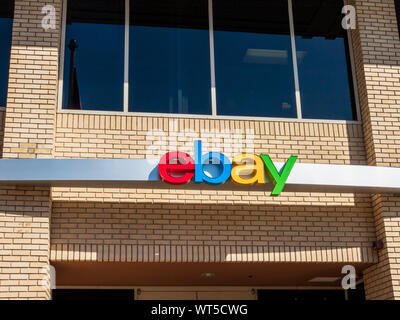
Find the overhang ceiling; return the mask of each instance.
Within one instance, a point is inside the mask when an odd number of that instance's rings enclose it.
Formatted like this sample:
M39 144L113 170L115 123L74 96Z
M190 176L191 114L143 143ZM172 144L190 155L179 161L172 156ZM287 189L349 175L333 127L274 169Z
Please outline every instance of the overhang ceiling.
M332 263L111 263L91 263L57 262L53 264L56 269L56 279L57 287L67 287L71 286L88 287L98 286L103 287L109 286L120 287L155 286L246 286L255 287L286 286L290 287L299 286L327 286L336 287L340 286L340 281L328 283L311 283L310 280L316 277L343 277L341 271L344 264ZM362 276L362 271L369 265L363 264L354 264L358 277ZM205 273L214 274L210 277L204 277Z

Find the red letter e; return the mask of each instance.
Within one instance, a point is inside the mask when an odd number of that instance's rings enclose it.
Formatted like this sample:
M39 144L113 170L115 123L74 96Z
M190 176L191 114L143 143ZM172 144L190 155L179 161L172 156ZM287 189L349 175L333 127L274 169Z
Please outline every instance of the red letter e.
M170 152L163 156L160 161L158 166L160 175L163 181L169 184L174 185L180 185L188 183L193 177L195 168L194 161L188 154L180 152Z

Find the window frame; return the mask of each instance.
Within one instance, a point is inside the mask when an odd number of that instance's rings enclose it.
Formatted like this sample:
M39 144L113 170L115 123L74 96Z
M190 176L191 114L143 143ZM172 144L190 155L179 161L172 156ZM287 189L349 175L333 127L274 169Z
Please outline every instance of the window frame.
M349 80L352 81L356 116L355 120L316 119L302 118L301 95L299 80L297 57L292 0L287 0L288 6L289 23L292 55L292 62L294 74L295 97L297 114L297 118L240 116L230 115L218 115L216 79L214 32L213 0L208 0L209 32L209 36L211 88L210 96L211 100L211 115L204 115L180 113L158 113L129 111L129 67L130 7L130 0L125 0L125 30L124 53L124 77L123 100L123 111L85 110L69 110L63 108L64 71L65 46L68 0L63 0L62 22L60 43L59 72L57 106L57 111L61 113L74 113L122 115L144 116L151 117L192 118L242 120L264 120L275 121L298 122L312 122L341 123L361 123L361 112L359 98L352 39L350 30L347 30L347 37L350 61L350 68L352 76Z

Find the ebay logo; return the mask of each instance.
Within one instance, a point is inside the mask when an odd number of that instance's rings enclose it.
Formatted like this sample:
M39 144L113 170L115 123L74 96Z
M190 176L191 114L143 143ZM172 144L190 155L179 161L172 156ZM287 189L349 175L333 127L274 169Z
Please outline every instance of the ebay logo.
M234 156L232 162L224 154L215 152L202 153L202 141L194 141L194 147L195 160L188 153L176 152L170 152L163 156L160 161L158 166L159 174L164 182L173 185L182 185L188 183L193 180L197 184L204 183L217 186L224 183L229 180L233 183L240 186L262 185L271 182L275 185L271 195L276 196L280 195L284 188L287 180L298 158L297 156L291 156L279 172L269 155L261 154L247 154L245 153Z

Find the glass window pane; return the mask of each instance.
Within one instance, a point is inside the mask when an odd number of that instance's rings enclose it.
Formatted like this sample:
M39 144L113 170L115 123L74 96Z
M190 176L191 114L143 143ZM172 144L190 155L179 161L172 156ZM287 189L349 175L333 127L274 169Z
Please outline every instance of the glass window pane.
M209 37L208 24L208 11L207 0L133 0L130 4L130 48L129 111L141 112L176 113L195 114L211 114Z
M125 0L68 0L65 52L64 77L63 107L69 109L100 110L119 111L123 110L124 55L124 35L125 25L124 18Z
M351 66L349 56L347 32L341 27L343 2L335 0L325 1L307 0L309 1L294 0L293 5L294 17L300 88L302 103L302 113L304 118L347 120L356 120L356 114L354 106L354 91L352 84Z
M2 43L0 47L0 107L5 107L6 105L8 85L9 69L10 60L10 56L12 37L12 27L13 17L14 1L6 0L2 0L0 4L0 38Z
M214 0L214 15L217 109L219 115L261 116L293 118L297 117L295 98L294 80L287 0L272 0L268 1L260 0Z

